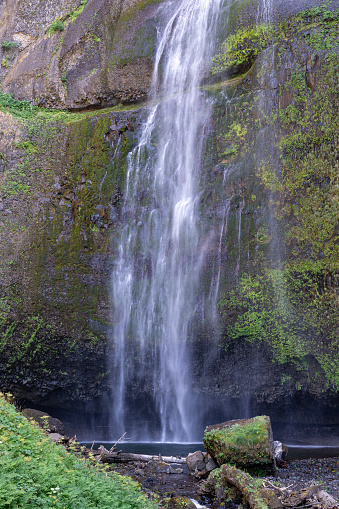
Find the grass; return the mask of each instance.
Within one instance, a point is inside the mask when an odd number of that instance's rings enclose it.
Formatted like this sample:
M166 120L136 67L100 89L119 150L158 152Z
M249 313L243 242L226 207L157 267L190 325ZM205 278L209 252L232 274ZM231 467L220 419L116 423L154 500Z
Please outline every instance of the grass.
M136 107L140 108L143 105L128 105L124 106L120 105L109 108L92 110L87 110L80 112L72 112L64 110L49 109L33 105L32 102L25 100L20 101L15 99L9 94L4 93L0 91L0 110L24 121L30 121L39 122L39 121L72 123L88 118L94 117L103 113L107 114L111 111L133 111Z
M153 509L157 507L156 503L149 500L145 494L141 492L137 483L131 479L114 473L95 470L91 464L80 459L53 443L49 437L28 421L0 394L0 507L11 509L31 508L82 509L98 508L103 509Z

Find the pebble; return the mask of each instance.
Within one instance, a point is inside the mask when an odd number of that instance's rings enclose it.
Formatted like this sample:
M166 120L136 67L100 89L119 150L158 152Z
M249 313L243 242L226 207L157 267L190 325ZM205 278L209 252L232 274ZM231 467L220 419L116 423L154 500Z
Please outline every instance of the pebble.
M317 484L323 486L325 490L338 500L339 500L339 457L330 458L295 460L288 462L288 468L278 470L277 478L271 477L268 479L275 484L279 483L280 486L288 486L292 484L291 490L296 491L313 484Z

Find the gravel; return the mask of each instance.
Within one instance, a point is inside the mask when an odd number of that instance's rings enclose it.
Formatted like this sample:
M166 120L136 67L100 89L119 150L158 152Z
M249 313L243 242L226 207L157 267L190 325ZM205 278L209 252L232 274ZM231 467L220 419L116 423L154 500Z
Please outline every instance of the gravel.
M288 462L288 467L279 470L276 478L270 477L269 480L275 484L279 483L282 486L288 486L292 484L293 491L297 491L312 484L317 484L322 486L335 498L339 501L339 457L332 458L328 458L295 460Z

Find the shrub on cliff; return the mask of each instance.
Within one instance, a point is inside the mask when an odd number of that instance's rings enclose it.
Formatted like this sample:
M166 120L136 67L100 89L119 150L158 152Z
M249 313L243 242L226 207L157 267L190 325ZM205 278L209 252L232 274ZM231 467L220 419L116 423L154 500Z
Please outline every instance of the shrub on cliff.
M64 31L65 27L62 21L60 20L55 20L46 31L47 34L49 35L53 35L54 33Z
M110 472L107 476L101 471L96 471L87 463L68 453L60 446L55 445L40 429L35 427L18 412L0 394L0 507L13 508L28 508L51 507L59 509L109 508L124 509L154 509L156 504L148 500L145 494L140 492L138 484L129 478Z

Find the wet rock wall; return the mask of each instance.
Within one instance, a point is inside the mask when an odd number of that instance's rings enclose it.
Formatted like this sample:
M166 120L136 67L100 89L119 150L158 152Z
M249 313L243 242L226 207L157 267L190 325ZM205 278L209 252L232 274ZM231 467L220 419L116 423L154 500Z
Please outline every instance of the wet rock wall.
M201 249L208 250L202 285L210 300L204 323L198 313L191 337L195 351L191 374L196 391L206 403L206 414L210 414L209 401L219 420L266 411L276 420L336 423L338 378L337 343L338 312L337 307L337 223L338 108L337 91L338 67L338 25L327 9L313 15L302 15L280 22L264 47L246 64L246 51L231 55L249 71L228 81L226 68L220 82L203 90L213 103L213 112L207 132L201 178ZM134 145L147 110L124 110L62 114L59 118L47 113L27 118L1 111L0 178L1 297L0 376L2 388L42 406L84 409L88 403L106 399L108 392L107 342L113 318L108 294L116 232L120 228L119 201L123 198L127 155ZM24 54L19 53L1 87L22 99L38 97L11 89L10 73L14 75ZM102 96L94 101L76 93L67 107L103 105ZM139 390L145 399L153 387L151 379L141 387L131 386L132 404ZM37 102L63 108L67 104L46 91L47 102ZM40 43L48 45L63 34L41 35ZM71 40L73 25L65 31L63 43ZM36 86L41 77L31 75L31 82ZM70 50L63 53L70 66ZM246 21L246 8L238 19ZM85 15L85 7L73 23ZM56 15L51 12L45 26ZM113 65L129 66L116 60ZM119 52L128 51L122 43Z

